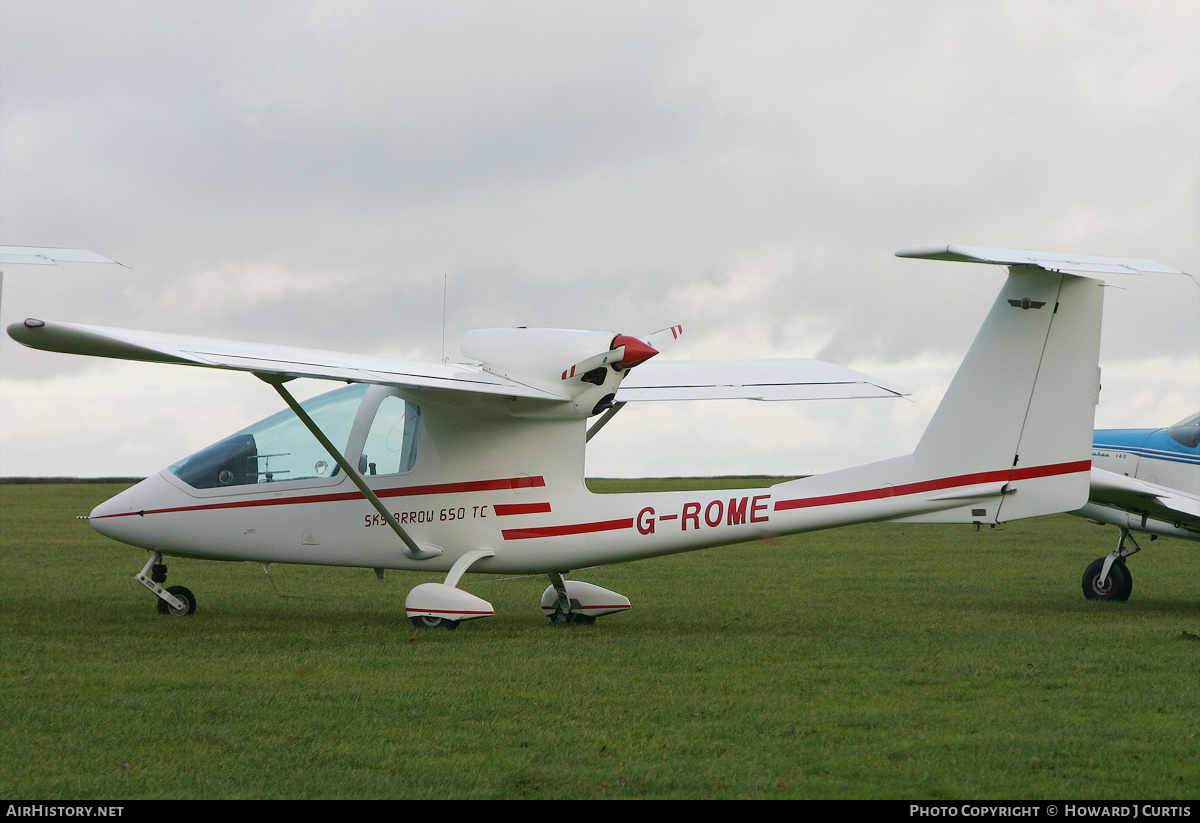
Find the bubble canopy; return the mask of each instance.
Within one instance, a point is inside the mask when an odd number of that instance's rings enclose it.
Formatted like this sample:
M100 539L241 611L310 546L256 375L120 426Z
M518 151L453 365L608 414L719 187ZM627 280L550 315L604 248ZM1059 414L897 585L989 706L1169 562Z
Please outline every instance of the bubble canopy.
M170 472L193 488L204 489L331 478L340 473L336 460L326 451L295 413L288 409L260 421L168 467ZM388 388L355 384L306 400L301 406L333 444L340 444L352 464L356 461L361 474L395 474L411 470L415 462L420 409ZM350 454L356 420L371 423L358 454Z

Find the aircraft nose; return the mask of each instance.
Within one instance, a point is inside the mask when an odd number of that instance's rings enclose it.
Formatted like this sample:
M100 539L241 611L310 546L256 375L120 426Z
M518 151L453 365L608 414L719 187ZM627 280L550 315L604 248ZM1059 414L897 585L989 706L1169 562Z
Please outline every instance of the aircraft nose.
M159 476L155 474L96 506L90 514L89 521L93 528L108 537L130 544L152 548L146 524L146 511L168 507L175 498L182 496L180 492Z
M127 514L134 510L135 491L140 483L125 490L94 507L90 513L89 518L94 523L110 518Z

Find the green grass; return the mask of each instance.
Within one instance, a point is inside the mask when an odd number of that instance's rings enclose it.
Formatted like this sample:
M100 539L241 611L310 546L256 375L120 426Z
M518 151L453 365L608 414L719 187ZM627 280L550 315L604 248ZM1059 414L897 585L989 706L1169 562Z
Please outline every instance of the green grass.
M146 554L106 540L73 518L120 488L97 485L0 486L0 796L45 799L228 798L677 798L1186 799L1200 797L1200 644L1182 633L1200 634L1200 586L1194 545L1161 539L1132 561L1134 596L1125 604L1086 602L1078 584L1085 564L1111 549L1117 533L1062 515L977 534L965 527L869 525L589 570L574 576L629 595L634 609L587 626L552 627L537 609L545 578L496 579L469 574L463 586L493 602L498 616L453 631L416 631L403 618L403 598L412 585L441 576L390 572L382 583L368 570L273 566L271 581L254 565L171 560L171 580L195 591L200 609L192 618L160 618L148 593L132 579ZM626 491L627 484L611 481L593 487Z

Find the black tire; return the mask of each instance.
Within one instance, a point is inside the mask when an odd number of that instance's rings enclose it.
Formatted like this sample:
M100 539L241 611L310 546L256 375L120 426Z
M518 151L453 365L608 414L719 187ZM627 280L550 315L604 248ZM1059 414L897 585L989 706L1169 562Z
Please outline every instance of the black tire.
M547 616L552 624L559 625L573 624L588 625L595 623L596 616L575 612L565 612L557 609Z
M410 619L415 628L424 629L444 628L448 630L452 630L458 627L460 621L456 621L433 616L413 616Z
M1107 581L1101 581L1100 576L1106 558L1099 558L1088 565L1083 577L1082 584L1084 596L1091 600L1128 601L1132 591L1132 576L1123 559L1112 563Z
M190 590L182 586L171 586L166 589L167 592L183 602L185 606L183 609L175 609L161 598L157 600L157 609L159 614L175 616L185 616L195 614L197 607L196 598Z

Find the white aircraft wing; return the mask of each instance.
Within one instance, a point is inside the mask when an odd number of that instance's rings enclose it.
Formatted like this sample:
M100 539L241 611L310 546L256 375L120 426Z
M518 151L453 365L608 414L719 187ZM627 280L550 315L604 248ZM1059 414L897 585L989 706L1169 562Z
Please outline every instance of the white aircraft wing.
M474 392L491 395L557 401L569 399L568 394L559 394L490 372L481 365L411 361L385 357L60 322L48 322L30 318L7 328L10 337L28 347L44 350L119 359L229 369L271 375ZM629 370L616 392L616 402L723 399L789 400L890 397L908 394L906 390L856 371L820 361L803 359L652 361Z
M9 336L28 347L51 351L139 361L178 364L237 370L265 374L413 387L446 389L521 398L561 400L565 397L497 376L473 365L411 361L400 359L152 332L28 319L8 327Z
M1140 274L1149 273L1186 274L1181 271L1152 260L1085 255L954 245L940 246L914 246L896 252L897 257L1010 265L1030 265L1049 270L1083 275L1106 274Z
M707 360L651 361L633 368L617 390L615 401L619 403L640 401L726 399L785 400L893 397L910 394L903 389L859 372L822 361L803 359L757 359L753 360Z
M1191 529L1200 529L1200 497L1178 490L1093 467L1091 471L1089 502L1121 509L1127 511L1143 513L1152 518L1169 522L1181 521Z

